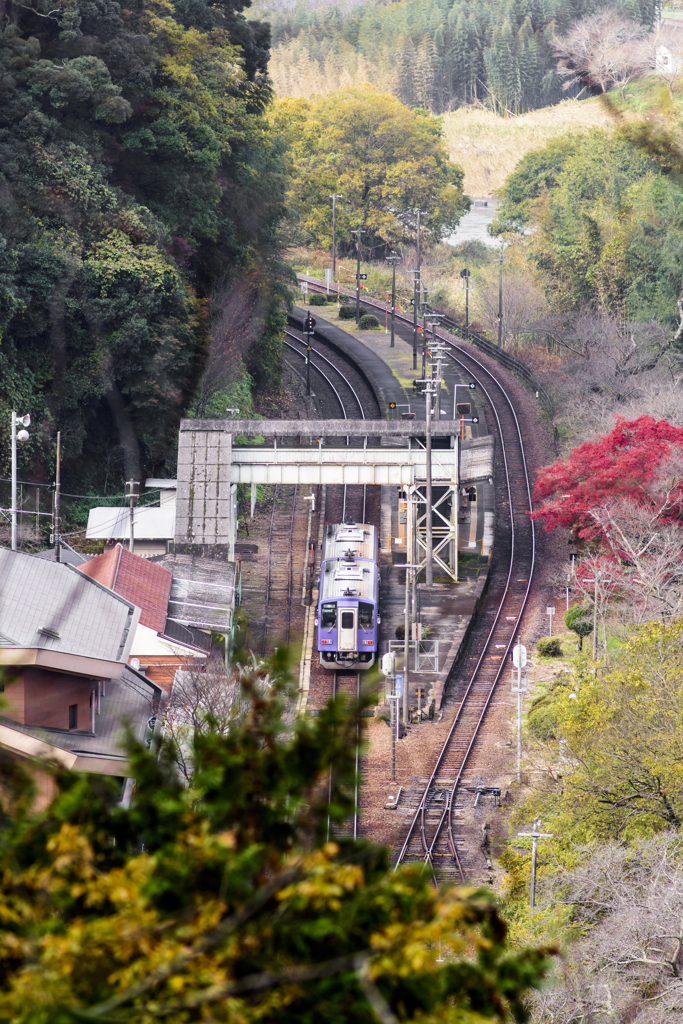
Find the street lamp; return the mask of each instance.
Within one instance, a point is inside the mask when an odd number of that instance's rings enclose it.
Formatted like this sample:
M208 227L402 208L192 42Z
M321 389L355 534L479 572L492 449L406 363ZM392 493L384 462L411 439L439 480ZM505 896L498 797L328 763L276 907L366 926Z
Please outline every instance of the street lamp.
M395 330L396 278L396 264L401 261L401 257L392 249L392 253L386 257L386 261L392 266L392 297L391 320L391 334L390 347L395 347Z
M23 429L17 432L17 426L28 427L31 422L30 415L18 416L14 409L11 413L11 486L12 490L11 499L11 547L12 551L17 551L17 441L26 441L29 437L28 430Z
M334 281L336 266L336 200L344 197L343 194L332 194L330 197L333 203L332 234L332 276Z
M359 229L351 230L351 234L357 236L356 240L357 248L357 263L356 286L356 325L359 325L360 313L360 281L361 245L363 229Z

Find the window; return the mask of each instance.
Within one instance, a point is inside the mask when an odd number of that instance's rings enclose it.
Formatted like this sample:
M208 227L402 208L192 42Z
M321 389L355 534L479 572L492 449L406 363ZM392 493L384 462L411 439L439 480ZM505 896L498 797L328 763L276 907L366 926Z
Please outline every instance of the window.
M343 611L341 615L341 629L353 629L354 625L354 616L352 611Z
M78 728L78 704L74 704L69 706L69 730L74 730Z
M324 603L321 607L321 628L334 628L336 625L336 603Z
M374 608L372 604L360 602L359 605L359 626L364 629L372 629L374 622Z

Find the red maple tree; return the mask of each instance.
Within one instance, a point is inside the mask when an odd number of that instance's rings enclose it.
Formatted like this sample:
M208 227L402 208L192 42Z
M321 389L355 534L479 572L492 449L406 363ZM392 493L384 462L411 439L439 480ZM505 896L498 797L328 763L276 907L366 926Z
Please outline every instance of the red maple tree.
M605 508L617 499L626 498L644 505L655 513L655 518L662 523L683 520L683 429L645 415L631 421L618 418L615 427L610 433L595 440L586 442L574 449L566 460L558 460L539 471L534 491L534 499L541 505L532 515L533 519L542 520L547 532L560 527L571 529L577 539L590 540L604 536L602 527L594 514L596 509Z

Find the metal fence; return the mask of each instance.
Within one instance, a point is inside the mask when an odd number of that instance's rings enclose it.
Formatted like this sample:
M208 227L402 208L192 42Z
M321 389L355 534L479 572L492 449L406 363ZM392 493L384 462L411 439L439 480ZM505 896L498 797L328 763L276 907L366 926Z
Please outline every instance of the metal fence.
M439 672L439 639L409 640L409 657L410 661L409 670L416 672ZM388 649L396 654L397 671L404 669L404 641L398 640L391 640Z

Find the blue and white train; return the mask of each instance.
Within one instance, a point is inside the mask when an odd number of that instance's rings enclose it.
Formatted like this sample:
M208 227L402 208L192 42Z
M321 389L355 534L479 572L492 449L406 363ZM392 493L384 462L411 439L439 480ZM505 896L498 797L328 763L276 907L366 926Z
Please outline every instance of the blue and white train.
M318 647L320 664L327 669L369 669L376 661L379 618L378 605L380 577L378 563L378 536L376 528L370 525L347 523L326 526L322 555L318 615L316 622L318 629Z

